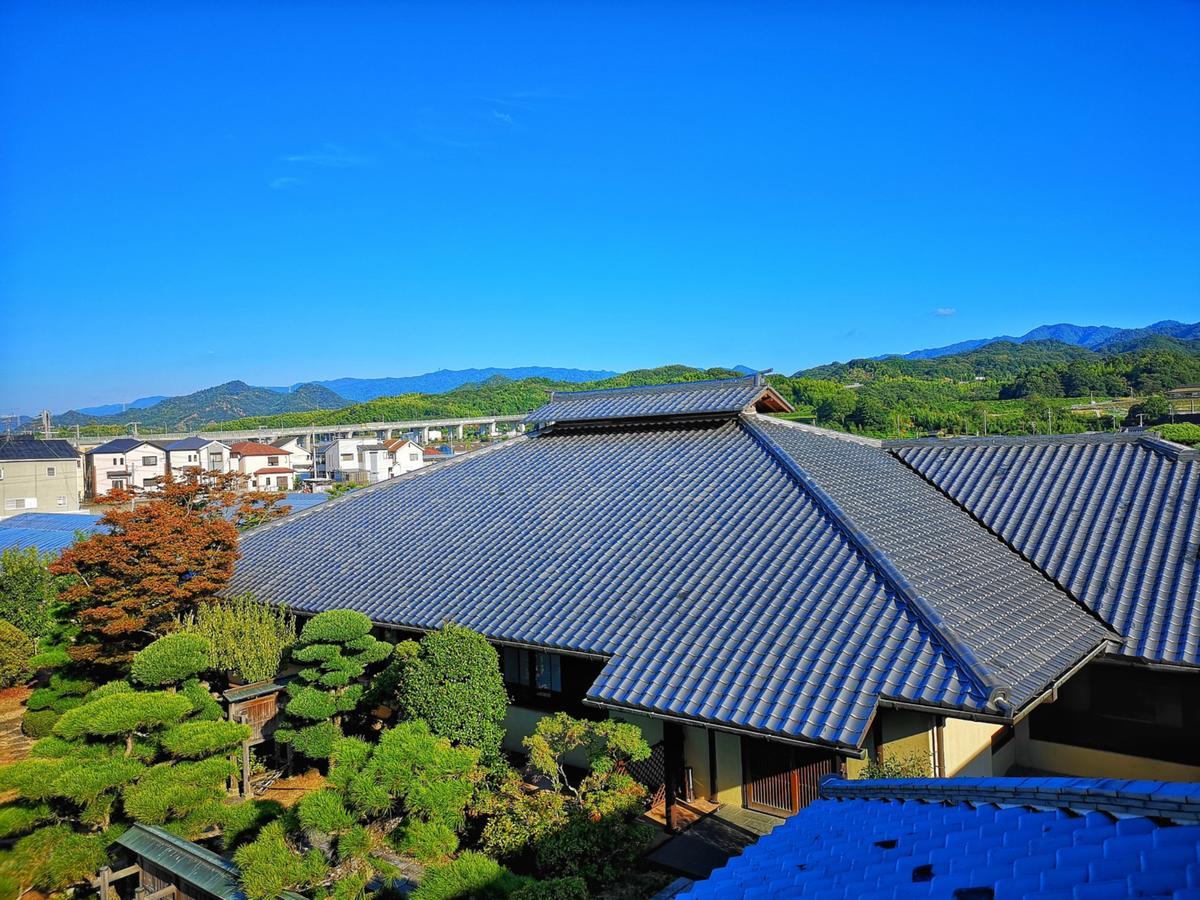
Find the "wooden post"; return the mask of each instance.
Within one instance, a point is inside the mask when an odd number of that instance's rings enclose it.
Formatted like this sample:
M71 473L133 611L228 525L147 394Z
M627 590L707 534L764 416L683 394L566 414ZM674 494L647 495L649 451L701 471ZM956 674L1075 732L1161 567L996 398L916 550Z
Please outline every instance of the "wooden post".
M244 798L250 799L251 795L251 765L250 742L248 738L242 742L242 786ZM248 715L244 714L241 716L243 724L248 724Z
M99 893L101 900L109 900L109 891L112 869L106 865L101 868L98 873L99 889Z
M140 886L134 890L134 900L146 900L148 893L147 888Z
M682 774L683 734L682 725L674 722L664 722L663 729L664 757L664 813L667 831L673 833L677 831L675 807L679 790L680 778Z
M709 783L709 800L714 804L718 802L717 760L715 730L707 729L708 749Z

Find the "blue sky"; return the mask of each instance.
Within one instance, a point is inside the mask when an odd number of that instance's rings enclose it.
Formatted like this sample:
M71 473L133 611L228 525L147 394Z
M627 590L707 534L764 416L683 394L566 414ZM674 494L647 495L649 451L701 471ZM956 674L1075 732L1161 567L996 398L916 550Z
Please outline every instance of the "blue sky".
M440 368L534 364L621 369L678 362L794 369L823 361L931 346L1061 321L1133 326L1164 318L1200 319L1200 5L1193 3L606 3L491 4L126 2L73 4L9 0L0 15L0 293L6 337L0 359L0 412L27 412L187 391L236 378L263 385L342 376L404 375Z

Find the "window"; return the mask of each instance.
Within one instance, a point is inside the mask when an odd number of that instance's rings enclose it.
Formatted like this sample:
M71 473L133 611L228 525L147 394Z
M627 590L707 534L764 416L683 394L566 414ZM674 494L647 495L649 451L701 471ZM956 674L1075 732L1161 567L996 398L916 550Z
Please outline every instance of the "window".
M530 651L517 648L505 647L503 657L504 663L503 667L505 680L511 684L535 689L538 693L561 692L561 659L559 655L540 651Z
M121 461L119 457L113 457L112 465L116 466L121 464Z
M157 456L150 455L152 456L144 456L141 463L145 466L157 466Z
M0 467L0 480L1 482L4 478L4 469Z
M116 479L111 481L111 488L115 490L116 489L124 489L124 481L120 479Z
M5 510L16 510L36 507L36 498L8 498L5 503Z
M52 466L48 466L46 469L46 473L47 477L55 477L56 473L56 468Z
M57 497L57 506L62 507L66 507L66 497L61 495Z
M279 456L272 456L268 458L268 466L274 467L279 465Z
M354 461L354 455L350 453L343 453L340 457L342 461Z
M419 461L419 454L415 453L410 453L409 455L410 461L414 462Z

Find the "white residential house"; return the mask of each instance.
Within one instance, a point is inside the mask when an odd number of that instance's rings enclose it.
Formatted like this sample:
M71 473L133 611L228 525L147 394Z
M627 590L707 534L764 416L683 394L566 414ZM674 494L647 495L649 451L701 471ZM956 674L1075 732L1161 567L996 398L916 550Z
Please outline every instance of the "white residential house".
M319 478L327 478L337 481L352 481L360 479L361 466L358 450L365 443L375 443L362 438L342 438L324 444L317 448L317 456L315 460L314 475Z
M273 441L272 445L289 455L291 467L299 472L310 472L313 467L313 454L310 448L301 444L302 436L298 435L287 435Z
M44 512L78 512L84 493L83 460L78 451L67 441L21 437L0 439L0 517L36 510Z
M386 446L381 443L364 443L357 448L358 460L358 468L357 477L364 478L368 482L373 483L390 478L391 456Z
M425 465L423 448L413 441L405 438L398 438L384 442L391 457L391 466L389 477L393 477L420 468Z
M290 456L279 448L269 444L250 441L235 442L229 446L236 471L247 477L247 486L254 490L277 491L289 491L295 484L295 473L290 463Z
M100 497L116 489L131 489L137 491L155 488L166 472L167 460L166 445L134 438L118 438L87 451L87 484L92 496Z
M207 472L217 471L223 474L232 470L231 450L229 446L219 441L202 437L189 437L167 444L165 449L168 457L168 464L174 476L178 476L188 469L197 469Z

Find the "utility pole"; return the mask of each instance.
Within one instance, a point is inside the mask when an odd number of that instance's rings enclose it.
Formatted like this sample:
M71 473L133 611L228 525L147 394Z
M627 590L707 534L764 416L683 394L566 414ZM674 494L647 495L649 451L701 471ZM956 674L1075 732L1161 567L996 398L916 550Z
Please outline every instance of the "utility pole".
M44 410L40 413L43 433L43 437L48 440L51 436L51 414L49 410Z
M128 426L132 426L132 437L138 437L138 426L140 423L139 421L135 421L127 423Z

